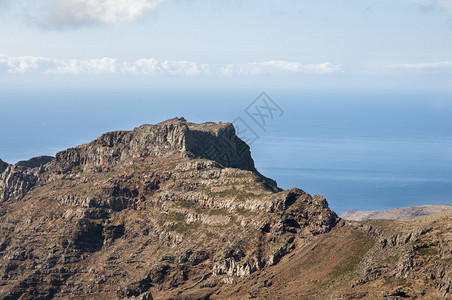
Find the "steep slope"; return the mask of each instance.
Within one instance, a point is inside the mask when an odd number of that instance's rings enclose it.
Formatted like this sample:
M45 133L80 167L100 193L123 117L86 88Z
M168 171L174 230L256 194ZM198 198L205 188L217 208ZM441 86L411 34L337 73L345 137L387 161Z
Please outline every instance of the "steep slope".
M256 170L247 145L236 136L233 126L228 123L193 124L181 119L172 119L156 125L143 125L133 130L107 133L90 143L59 152L54 159L36 159L29 163L4 166L0 178L0 267L1 273L0 296L4 299L90 298L95 299L138 298L163 297L173 294L185 298L194 293L195 298L211 296L222 286L233 284L237 278L245 278L258 271L275 265L285 256L314 236L328 232L338 220L322 196L311 196L298 189L283 191L277 187L275 182L259 174Z
M307 243L302 244L289 255L285 256L278 264L255 272L245 279L238 279L234 286L228 285L220 287L213 298L224 299L228 298L245 299L249 298L260 299L439 299L452 298L452 210L412 220L400 221L385 220L358 222L339 221L330 232L312 237Z

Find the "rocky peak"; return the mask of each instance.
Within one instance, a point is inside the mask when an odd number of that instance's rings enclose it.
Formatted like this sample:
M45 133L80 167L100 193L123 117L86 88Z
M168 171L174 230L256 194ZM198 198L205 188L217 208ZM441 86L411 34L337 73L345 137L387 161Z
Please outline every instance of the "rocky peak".
M5 201L13 197L18 201L30 190L37 185L41 185L60 176L74 176L81 171L104 172L111 170L119 163L132 159L137 160L149 157L163 157L177 154L185 157L202 158L214 161L226 168L230 167L254 172L269 185L276 187L276 182L261 175L255 168L249 146L236 135L234 127L231 123L216 123L210 122L199 124L191 123L182 118L174 118L154 125L148 124L140 126L130 131L116 131L103 134L92 142L62 151L56 154L56 158L45 156L33 158L27 161L22 161L11 167L7 174L3 174L0 179L0 201ZM0 170L5 171L9 165L2 162L0 166ZM42 176L43 171L48 175Z
M131 131L117 131L104 134L89 144L83 145L60 152L56 156L56 164L64 171L70 171L75 167L101 170L128 158L137 158L151 156L164 156L182 152L189 156L200 157L216 161L225 167L232 167L247 170L256 171L250 152L249 146L236 135L234 127L231 123L210 123L196 124L188 122L183 118L174 118L155 125L142 125Z

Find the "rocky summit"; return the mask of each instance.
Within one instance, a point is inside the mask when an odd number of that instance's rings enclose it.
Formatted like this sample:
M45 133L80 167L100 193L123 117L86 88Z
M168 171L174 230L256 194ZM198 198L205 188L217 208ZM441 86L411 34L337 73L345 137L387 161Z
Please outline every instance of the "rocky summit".
M452 297L452 243L450 211L413 220L403 221L380 220L359 222L342 220L329 208L325 198L319 195L312 196L297 188L283 190L256 170L248 145L236 136L234 126L229 123L191 123L182 118L176 118L154 125L143 125L132 130L106 133L90 143L65 150L52 157L39 157L13 165L0 161L0 299L256 299L357 298Z

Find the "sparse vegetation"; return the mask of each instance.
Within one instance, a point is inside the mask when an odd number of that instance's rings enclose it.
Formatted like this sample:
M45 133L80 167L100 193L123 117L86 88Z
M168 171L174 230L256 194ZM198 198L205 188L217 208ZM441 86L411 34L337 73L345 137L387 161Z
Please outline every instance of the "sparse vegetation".
M175 231L182 234L183 233L185 233L190 230L194 230L198 228L201 224L200 222L189 223L183 222L178 222L173 224L168 227L168 231Z
M427 247L423 247L418 249L417 248L417 253L422 256L425 257L429 257L434 256L438 254L438 250L434 248Z
M72 172L77 173L82 173L83 171L83 169L81 165L78 165L72 168Z
M332 277L341 277L346 276L351 274L349 273L356 273L357 268L363 257L375 243L375 240L369 236L359 231L356 230L351 232L350 239L350 243L354 243L353 252L344 260L338 265L334 267L331 273Z
M250 190L245 187L238 188L235 184L232 188L227 189L219 191L212 191L212 188L211 188L207 190L207 194L212 197L230 198L234 198L238 200L242 200L251 199L258 197L259 195L249 191Z
M168 221L172 221L181 222L185 220L185 215L183 213L175 212L171 212L166 216L166 220Z
M217 215L221 215L226 216L231 214L228 211L220 209L210 209L209 211L208 209L208 214L213 216Z
M399 258L397 254L390 254L392 255L388 255L381 260L381 263L386 264L392 264L396 263L399 259Z
M236 207L236 212L243 216L247 217L254 216L258 215L259 214L255 211L254 211L240 207L238 207L237 209Z

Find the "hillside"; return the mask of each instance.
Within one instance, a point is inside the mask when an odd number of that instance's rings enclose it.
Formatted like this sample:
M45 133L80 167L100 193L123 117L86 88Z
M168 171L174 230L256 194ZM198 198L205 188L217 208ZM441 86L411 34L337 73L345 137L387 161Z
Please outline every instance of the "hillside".
M354 222L340 219L329 209L325 198L319 195L312 196L297 188L283 190L256 170L248 146L235 135L234 127L229 123L213 123L195 124L176 118L154 125L143 125L132 130L106 133L90 143L60 152L54 158L42 157L12 165L0 161L0 299L244 299L251 298L270 299L340 298L344 299L386 297L451 297L451 262L452 258L451 211L410 221L376 221Z

